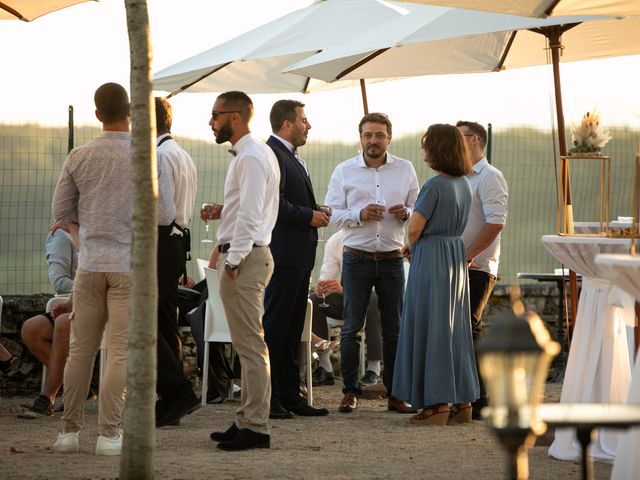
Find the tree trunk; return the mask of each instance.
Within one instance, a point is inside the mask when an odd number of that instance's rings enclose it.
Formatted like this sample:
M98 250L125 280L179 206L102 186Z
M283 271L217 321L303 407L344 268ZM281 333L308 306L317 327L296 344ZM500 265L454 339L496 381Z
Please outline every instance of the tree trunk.
M131 296L128 345L127 399L124 414L124 441L120 466L120 479L154 479L155 422L156 352L157 324L157 276L156 272L157 228L157 177L155 143L155 117L151 86L151 52L147 6L146 0L125 0L130 49L131 73L130 80L132 119L132 156L134 191L134 204L132 230L131 281Z

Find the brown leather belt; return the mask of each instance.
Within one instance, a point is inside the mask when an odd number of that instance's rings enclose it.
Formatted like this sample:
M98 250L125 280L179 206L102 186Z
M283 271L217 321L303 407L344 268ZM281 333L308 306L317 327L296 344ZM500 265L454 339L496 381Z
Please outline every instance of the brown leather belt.
M402 257L402 252L400 249L392 251L382 252L369 252L356 249L348 246L344 246L343 252L354 254L361 256L364 258L375 260L381 260L398 258Z

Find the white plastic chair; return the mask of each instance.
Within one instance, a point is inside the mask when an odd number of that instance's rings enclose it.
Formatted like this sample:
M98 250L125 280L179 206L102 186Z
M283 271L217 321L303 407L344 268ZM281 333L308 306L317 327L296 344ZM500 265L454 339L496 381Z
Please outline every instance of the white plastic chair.
M205 268L208 268L209 261L204 259L198 258L196 261L198 272L199 277L199 281L201 281L205 279Z
M208 385L209 347L209 342L231 343L231 337L225 312L219 293L219 282L218 271L203 266L208 289L208 297L206 301L205 323L204 330L204 348L203 371L202 389L201 398L202 406L206 405ZM233 385L231 382L228 394L229 399L233 399ZM231 353L232 357L235 355L232 347ZM200 259L198 259L198 265L200 268Z

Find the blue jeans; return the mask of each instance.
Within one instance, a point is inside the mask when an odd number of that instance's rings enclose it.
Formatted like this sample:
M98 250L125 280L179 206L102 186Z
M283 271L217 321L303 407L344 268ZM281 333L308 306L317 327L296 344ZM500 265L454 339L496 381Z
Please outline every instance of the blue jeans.
M341 370L344 384L343 393L353 393L359 396L362 392L358 380L360 341L370 297L373 287L375 287L379 300L383 347L383 360L384 364L383 381L389 395L393 382L393 374L403 302L404 286L404 277L403 258L396 258L381 260L368 259L356 254L344 252L343 259L342 281L344 292L344 323L341 333Z

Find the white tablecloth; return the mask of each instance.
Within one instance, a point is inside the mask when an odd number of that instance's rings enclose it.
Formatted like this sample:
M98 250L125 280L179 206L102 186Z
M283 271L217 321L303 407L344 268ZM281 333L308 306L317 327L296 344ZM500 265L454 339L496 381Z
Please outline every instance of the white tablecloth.
M627 399L631 378L631 372L626 325L635 319L633 298L603 279L595 258L600 253L620 253L628 250L629 240L613 238L547 235L542 237L543 244L556 259L572 270L582 275L582 288L560 401L567 403L581 402L602 403L624 403ZM558 429L549 451L550 456L564 460L577 460L580 456L580 448L573 429ZM615 458L618 432L607 430L600 430L590 447L593 458L610 461Z
M626 254L603 254L596 257L596 261L604 276L640 301L640 256L633 256ZM637 477L640 473L640 428L634 428L620 436L616 457L611 478L615 480L625 480ZM627 403L640 404L640 355L637 355L633 371L630 389Z

